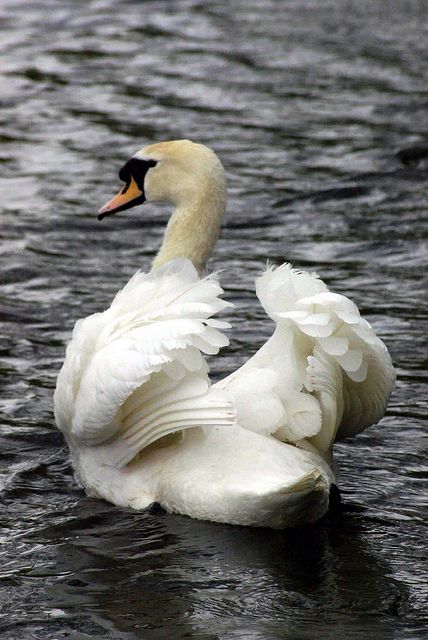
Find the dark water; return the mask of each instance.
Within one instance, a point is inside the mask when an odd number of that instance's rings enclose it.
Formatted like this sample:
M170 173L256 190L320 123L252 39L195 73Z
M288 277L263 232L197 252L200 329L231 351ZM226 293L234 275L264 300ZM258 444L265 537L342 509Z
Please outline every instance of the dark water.
M427 6L426 2L266 1L137 1L3 0L1 31L2 71L0 134L1 195L3 211L1 257L3 316L1 343L3 393L0 443L1 519L0 634L7 639L177 638L232 639L420 639L427 637L425 556L423 428L428 406L424 395L426 322L426 222L428 182L428 117ZM336 291L352 296L389 347L398 371L398 386L383 422L354 440L336 447L345 510L312 527L287 533L201 523L155 510L135 514L89 498L74 484L66 450L52 419L52 392L70 331L76 318L103 309L119 287L140 266L147 267L160 241L168 210L147 206L98 223L94 213L118 187L117 172L124 160L148 142L187 136L213 146L226 165L230 195L229 212L211 267L222 269L227 296L235 302L231 347L211 362L215 377L229 373L262 344L270 330L253 292L253 279L268 257L318 271Z

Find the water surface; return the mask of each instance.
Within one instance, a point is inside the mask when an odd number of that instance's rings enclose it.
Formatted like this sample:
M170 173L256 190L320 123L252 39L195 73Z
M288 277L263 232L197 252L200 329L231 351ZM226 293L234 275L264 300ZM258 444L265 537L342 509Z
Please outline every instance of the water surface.
M2 637L9 639L181 638L266 640L279 638L420 639L426 637L425 526L423 430L428 411L422 384L426 383L426 221L428 178L428 87L426 5L422 2L272 1L224 1L4 0L0 43L3 76L0 103L2 238L0 258L2 303L1 363L3 388L0 441L1 535L0 626ZM156 509L136 514L89 498L75 485L63 440L52 419L52 393L72 326L77 318L102 309L139 266L147 269L160 241L169 210L148 205L98 223L94 212L118 189L117 170L136 149L157 140L188 137L212 146L222 158L228 175L229 205L223 233L210 266L221 270L227 298L233 300L231 346L210 362L216 379L234 370L263 343L272 330L254 295L253 280L268 258L318 272L335 291L351 296L390 348L399 380L385 419L360 437L336 446L344 510L311 527L285 533L201 523Z

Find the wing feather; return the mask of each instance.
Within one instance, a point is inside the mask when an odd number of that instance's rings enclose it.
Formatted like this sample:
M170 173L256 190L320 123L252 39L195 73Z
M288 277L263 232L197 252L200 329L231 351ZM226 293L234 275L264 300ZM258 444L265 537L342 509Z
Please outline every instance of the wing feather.
M389 396L394 387L395 375L390 356L383 342L378 338L368 322L362 318L356 305L345 296L328 291L326 286L316 275L302 274L286 264L273 271L269 270L259 278L258 287L259 298L269 314L278 324L287 323L290 331L298 331L311 338L310 353L302 352L308 363L303 387L318 399L322 412L322 430L313 439L319 448L326 450L336 440L359 432L380 420L384 414ZM285 300L281 299L282 290L293 293Z
M137 273L115 297L109 309L77 322L57 384L54 401L57 424L68 435L89 446L95 446L116 438L114 463L121 465L130 461L139 451L165 435L194 425L228 424L233 421L233 404L227 393L210 390L207 365L201 353L217 353L229 340L218 330L227 327L227 323L211 320L211 316L230 304L217 297L223 292L214 275L201 280L190 261L178 259L149 274Z
M343 295L330 292L316 274L302 273L285 264L277 268L269 267L256 282L257 294L267 313L278 324L275 333L259 351L238 371L221 383L221 387L229 389L234 396L238 409L238 420L247 428L273 434L285 441L298 442L299 438L309 439L320 451L328 455L333 441L359 432L380 420L384 413L389 396L394 386L395 375L391 360L384 344L376 335L368 322L362 318L356 305ZM253 389L254 396L262 388L265 399L258 410L251 413L248 400L248 387ZM269 380L274 380L269 389L263 390ZM278 408L278 402L282 408L282 414Z

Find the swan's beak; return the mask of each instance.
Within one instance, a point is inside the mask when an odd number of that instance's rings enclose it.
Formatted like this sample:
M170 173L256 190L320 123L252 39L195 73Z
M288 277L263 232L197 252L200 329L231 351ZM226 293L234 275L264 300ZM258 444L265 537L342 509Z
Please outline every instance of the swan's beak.
M140 189L132 176L130 182L114 197L98 210L98 219L101 220L105 217L114 213L125 210L142 203L146 200L144 194Z

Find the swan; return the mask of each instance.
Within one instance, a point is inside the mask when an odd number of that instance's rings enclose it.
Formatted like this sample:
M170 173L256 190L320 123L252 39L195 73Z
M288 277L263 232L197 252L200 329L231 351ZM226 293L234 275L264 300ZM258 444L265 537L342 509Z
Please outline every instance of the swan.
M330 487L336 483L332 465L332 443L356 434L381 419L394 384L394 370L387 349L348 297L330 292L319 276L293 269L289 264L267 268L255 282L259 301L277 325L271 337L241 368L213 385L210 381L204 354L215 354L229 342L222 331L231 325L213 316L231 305L220 297L223 292L216 274L203 275L218 236L226 206L225 170L216 154L205 146L184 139L153 144L139 151L120 169L119 176L126 186L99 211L99 219L146 202L168 202L175 206L150 272L137 272L116 296L107 310L77 321L56 386L54 404L56 422L69 447L76 478L89 494L122 506L141 510L156 502L168 511L199 519L241 525L283 528L314 522L328 511Z

